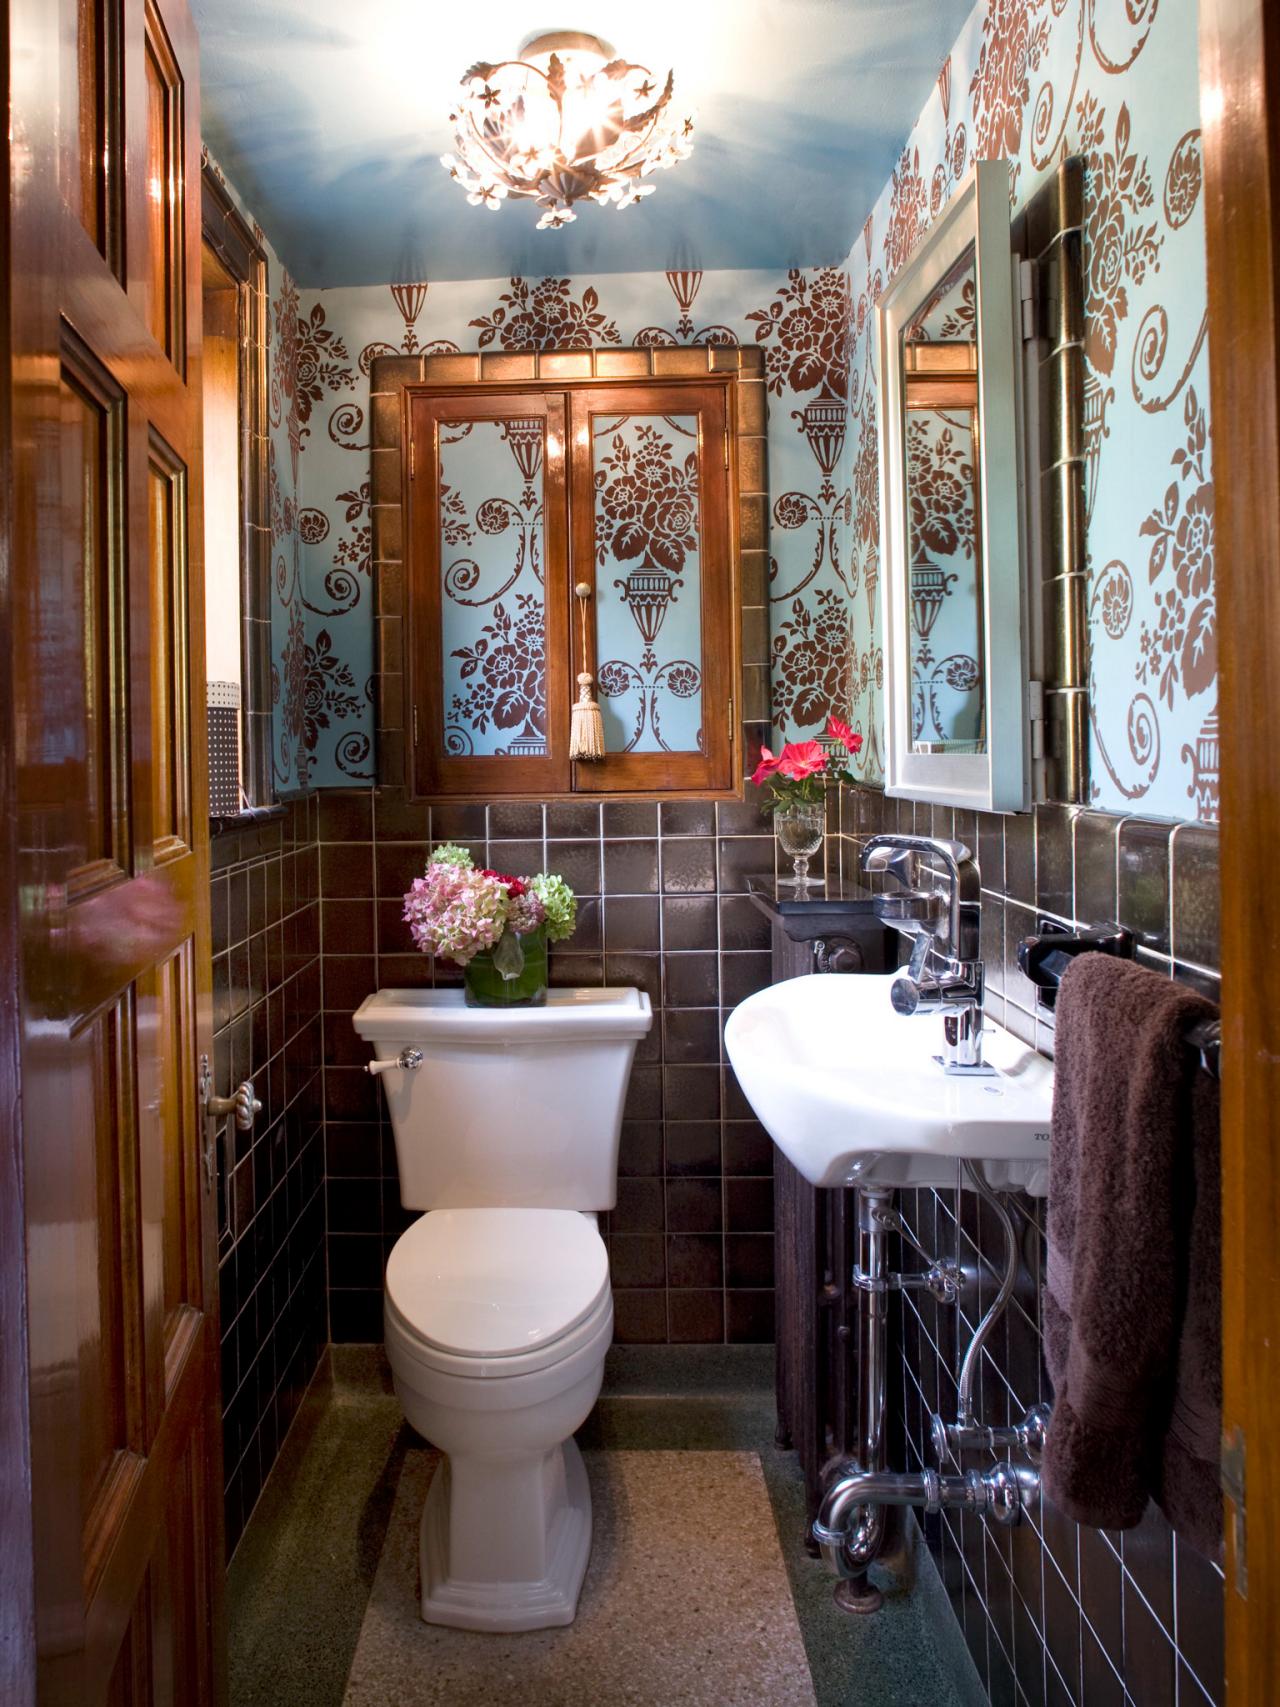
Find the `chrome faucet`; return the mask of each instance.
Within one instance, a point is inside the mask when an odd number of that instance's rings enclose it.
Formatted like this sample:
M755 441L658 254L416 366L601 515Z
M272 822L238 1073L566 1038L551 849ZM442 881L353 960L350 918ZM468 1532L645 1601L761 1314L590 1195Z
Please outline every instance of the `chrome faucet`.
M926 836L890 833L870 837L860 858L864 872L890 875L900 887L877 897L876 914L913 943L909 966L890 988L894 1010L903 1015L938 1012L944 1018L944 1048L939 1060L947 1073L988 1076L992 1071L981 1059L985 972L979 955L980 877L977 861L963 843ZM930 955L941 961L941 971L929 970Z

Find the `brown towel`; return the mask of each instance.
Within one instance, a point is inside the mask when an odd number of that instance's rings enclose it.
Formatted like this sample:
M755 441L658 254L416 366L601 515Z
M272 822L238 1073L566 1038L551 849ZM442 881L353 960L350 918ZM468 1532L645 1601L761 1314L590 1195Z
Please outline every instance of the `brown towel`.
M1221 1552L1221 1498L1218 1486L1221 1395L1220 1193L1217 1088L1185 1041L1189 1028L1218 1014L1213 1004L1186 987L1130 962L1092 953L1080 957L1062 977L1057 1010L1044 1324L1046 1360L1056 1393L1042 1471L1046 1495L1073 1520L1100 1527L1129 1528L1139 1523L1149 1497L1155 1498L1181 1536L1215 1559Z

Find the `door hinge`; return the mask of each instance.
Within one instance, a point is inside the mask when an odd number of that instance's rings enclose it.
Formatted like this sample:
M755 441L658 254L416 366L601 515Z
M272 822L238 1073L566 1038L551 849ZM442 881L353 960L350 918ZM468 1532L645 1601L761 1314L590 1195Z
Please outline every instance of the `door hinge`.
M415 749L419 743L419 720L418 709L415 703L412 710L412 734L413 744Z
M1028 715L1030 727L1030 755L1033 761L1045 758L1045 704L1043 683L1033 679L1028 683Z
M730 695L728 701L728 724L731 731L734 723L734 705L735 707L734 697Z
M1232 1508L1229 1519L1233 1540L1232 1548L1235 1564L1235 1589L1240 1598L1247 1598L1246 1507L1246 1443L1243 1431L1237 1426L1222 1436L1220 1471L1221 1487Z
M1024 342L1033 342L1042 335L1041 322L1041 305L1043 298L1040 268L1034 260L1024 259L1019 262L1019 289L1021 320L1021 334Z
M723 445L724 467L726 471L730 469L730 445L728 433L726 432L723 438Z
M416 439L410 436L409 451L409 472L411 481L416 478Z

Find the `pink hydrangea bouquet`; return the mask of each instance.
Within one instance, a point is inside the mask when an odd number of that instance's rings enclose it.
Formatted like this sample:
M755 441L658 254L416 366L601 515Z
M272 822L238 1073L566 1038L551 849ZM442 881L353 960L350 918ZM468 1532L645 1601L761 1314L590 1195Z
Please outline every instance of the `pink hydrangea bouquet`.
M505 980L519 977L525 963L522 939L543 932L547 941L568 939L576 925L576 897L560 877L546 873L526 878L475 867L470 852L454 844L443 844L433 852L424 876L415 880L404 898L404 916L416 946L425 953L465 967L480 953L492 953L493 964Z
M852 783L856 780L845 763L834 762L836 755L817 740L788 743L776 757L767 747L762 747L760 759L751 779L756 786L768 791L761 800L761 809L769 813L793 805L821 803L825 785L829 781ZM841 748L851 757L861 750L864 739L843 720L832 713L827 720L826 737L833 748Z

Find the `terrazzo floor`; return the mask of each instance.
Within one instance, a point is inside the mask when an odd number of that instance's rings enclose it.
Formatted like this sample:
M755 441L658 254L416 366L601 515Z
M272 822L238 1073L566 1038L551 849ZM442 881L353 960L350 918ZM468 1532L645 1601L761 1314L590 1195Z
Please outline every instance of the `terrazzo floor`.
M974 1707L983 1697L927 1558L913 1586L885 1577L885 1608L872 1618L852 1618L831 1600L832 1578L803 1549L803 1493L795 1456L773 1446L772 1352L758 1348L613 1348L600 1402L578 1437L592 1482L596 1533L578 1617L568 1629L504 1638L434 1629L416 1618L416 1524L436 1458L404 1422L379 1348L334 1348L305 1402L232 1561L229 1577L230 1707L472 1707L517 1697L523 1707Z

